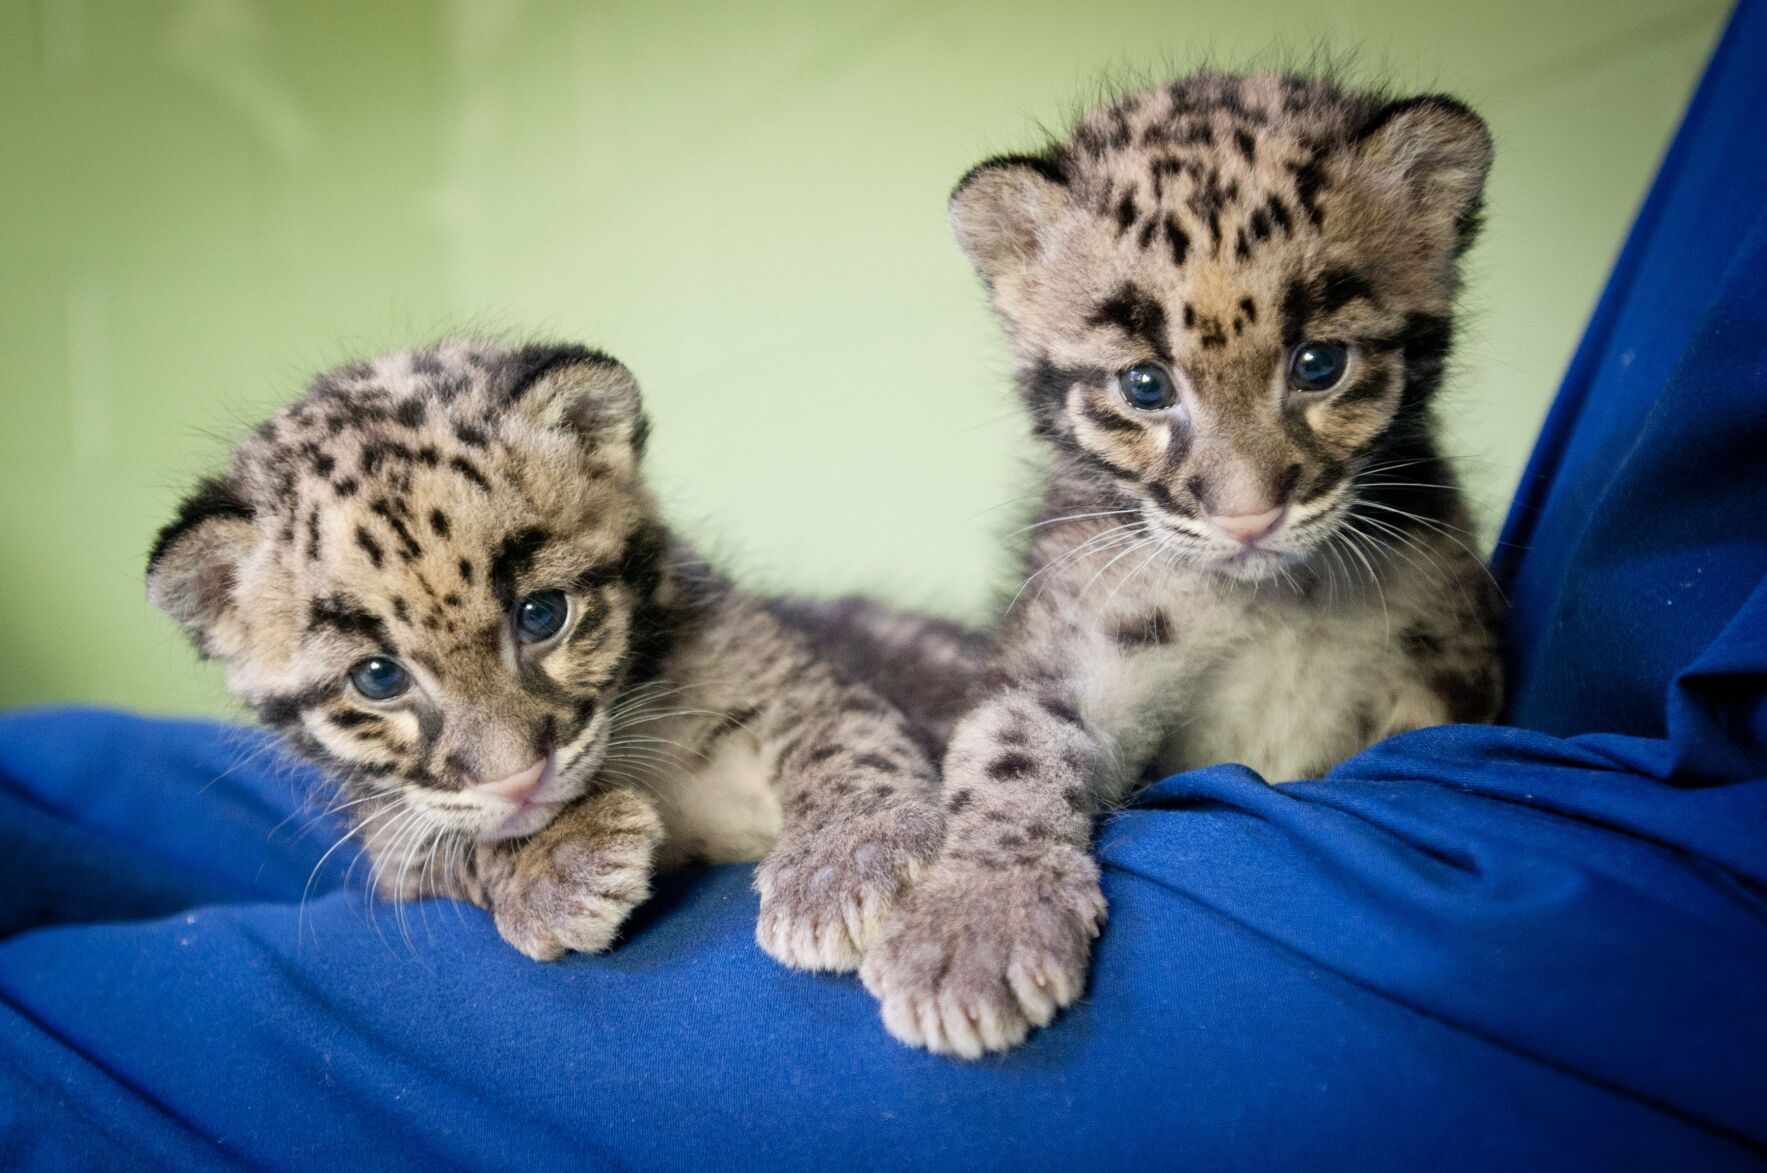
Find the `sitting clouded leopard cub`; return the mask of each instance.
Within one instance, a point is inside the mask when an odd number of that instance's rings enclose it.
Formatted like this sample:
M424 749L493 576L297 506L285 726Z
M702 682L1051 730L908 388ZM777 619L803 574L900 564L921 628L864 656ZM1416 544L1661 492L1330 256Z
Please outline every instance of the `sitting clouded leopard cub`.
M635 379L611 357L577 347L502 348L451 341L330 372L237 449L226 477L204 483L158 537L147 575L152 602L185 625L204 654L225 662L230 687L293 747L335 776L386 897L456 896L490 909L504 938L536 959L606 948L629 911L647 895L655 861L757 859L762 911L756 937L781 962L807 969L852 969L898 891L938 847L931 764L898 710L835 671L809 641L673 544L639 470L646 429Z
M1461 543L1466 511L1433 434L1430 407L1449 348L1458 259L1471 240L1492 148L1482 120L1449 98L1390 101L1291 76L1201 76L1132 95L1088 116L1068 140L1039 156L992 159L965 176L950 200L955 234L989 289L1015 349L1020 394L1052 463L1026 555L1027 582L1004 620L989 679L952 736L942 767L947 839L942 857L898 907L861 968L892 1032L907 1042L969 1056L1013 1045L1079 995L1105 907L1089 845L1093 819L1144 777L1223 761L1248 763L1273 781L1312 776L1384 736L1433 723L1492 720L1500 699L1496 603L1478 558Z

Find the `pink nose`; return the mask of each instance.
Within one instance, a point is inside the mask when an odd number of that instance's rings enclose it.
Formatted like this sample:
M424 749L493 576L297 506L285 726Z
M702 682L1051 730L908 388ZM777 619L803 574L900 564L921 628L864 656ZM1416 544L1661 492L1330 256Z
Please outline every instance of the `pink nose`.
M513 803L521 803L532 797L541 788L552 761L549 756L537 760L530 766L501 778L476 784L475 789L504 799Z
M1208 519L1211 524L1229 536L1245 544L1249 545L1266 536L1280 524L1286 511L1283 505L1258 513L1210 515Z

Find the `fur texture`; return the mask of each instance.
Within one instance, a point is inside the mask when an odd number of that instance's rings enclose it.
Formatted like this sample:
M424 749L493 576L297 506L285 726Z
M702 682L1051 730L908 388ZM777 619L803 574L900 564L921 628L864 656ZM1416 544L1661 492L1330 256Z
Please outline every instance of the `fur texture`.
M963 179L950 200L953 230L987 286L1013 345L1021 398L1051 459L1042 510L1025 548L1025 583L1006 615L980 699L955 728L942 764L947 846L935 867L899 907L861 968L892 1033L911 1044L971 1057L1014 1045L1079 995L1106 909L1089 847L1093 820L1147 776L1224 761L1246 762L1273 781L1312 776L1386 735L1439 722L1492 720L1500 701L1496 598L1467 539L1467 513L1434 437L1430 410L1451 341L1458 260L1473 235L1492 146L1482 121L1451 98L1390 101L1302 77L1200 75L1131 95L1088 116L1067 141L1037 156L989 160ZM1335 378L1306 381L1322 354Z
M940 830L925 736L875 692L845 675L759 601L737 590L670 537L640 471L646 428L635 380L616 360L577 346L522 347L454 340L322 374L306 397L275 415L236 451L227 476L203 482L154 543L147 580L152 601L186 627L204 654L224 662L230 687L292 746L338 779L339 803L373 861L377 887L393 900L455 895L492 910L504 938L536 959L607 947L660 864L761 858L759 943L782 962L807 969L852 969L901 890L936 851ZM561 628L541 640L523 638L519 615L548 597L566 609ZM370 661L407 684L396 696L372 700L355 673Z

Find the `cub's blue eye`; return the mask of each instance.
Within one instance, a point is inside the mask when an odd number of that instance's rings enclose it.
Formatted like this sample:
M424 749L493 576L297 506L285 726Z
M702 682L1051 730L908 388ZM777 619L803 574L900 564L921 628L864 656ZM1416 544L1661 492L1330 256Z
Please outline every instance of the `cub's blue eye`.
M1348 365L1348 353L1345 347L1334 342L1307 341L1296 348L1291 357L1289 372L1291 386L1297 390L1312 391L1323 391L1335 386L1343 377Z
M1121 393L1128 404L1140 410L1157 410L1170 406L1178 400L1172 373L1161 364L1146 363L1134 366L1119 374L1118 383Z
M538 592L519 599L515 607L515 627L518 641L527 644L542 642L554 635L562 628L568 615L568 603L562 592L552 590Z
M366 698L376 701L385 701L401 695L409 689L411 681L408 671L394 659L381 656L374 656L359 662L350 669L349 678L353 686Z

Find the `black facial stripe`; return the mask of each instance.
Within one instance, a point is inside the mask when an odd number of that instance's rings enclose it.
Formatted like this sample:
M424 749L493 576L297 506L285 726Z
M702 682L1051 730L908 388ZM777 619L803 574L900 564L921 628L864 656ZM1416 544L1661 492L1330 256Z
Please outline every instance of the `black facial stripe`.
M305 711L330 701L337 695L340 686L339 682L331 682L294 693L268 695L248 702L265 725L273 729L282 729L297 723Z
M379 618L356 602L342 595L334 594L313 599L309 605L307 628L311 633L328 628L346 635L364 640L380 648L391 648L391 641L384 625Z
M1140 486L1138 473L1114 463L1105 455L1070 442L1065 446L1072 456L1083 464L1102 474L1115 483L1127 486Z
M1193 518L1198 516L1198 508L1190 502L1178 499L1170 491L1163 482L1156 481L1147 483L1144 487L1148 495L1162 509L1170 513L1185 517Z
M1140 433L1144 427L1138 422L1106 407L1101 407L1087 398L1082 401L1081 413L1095 426L1106 431L1118 433Z
M365 777L378 777L391 772L390 766L373 763L348 761L328 751L303 728L291 728L282 729L280 735L288 747L336 777L352 781Z
M1320 462L1328 459L1319 437L1306 422L1304 410L1300 405L1291 401L1278 418L1285 434L1309 461Z
M1390 376L1388 371L1372 366L1366 366L1355 379L1334 397L1333 402L1337 405L1349 405L1379 398L1387 392Z
M1169 476L1176 474L1183 466L1190 452L1192 437L1190 429L1182 422L1174 420L1169 429L1169 436L1166 450L1163 456L1161 476Z
M1157 300L1133 283L1126 282L1108 299L1099 305L1088 321L1092 325L1113 327L1148 346L1151 352L1167 362L1171 361L1167 319L1164 309Z
M355 708L347 708L338 710L327 710L323 715L332 724L338 727L354 731L366 732L369 727L377 727L384 724L384 720L380 715Z
M426 759L437 744L445 727L445 718L437 706L426 704L416 705L416 715L418 720L420 744L420 751ZM423 773L433 782L434 778L427 770Z
M1291 348L1305 340L1305 332L1309 309L1308 291L1304 282L1297 278L1290 281L1284 293L1281 310L1283 346Z
M1322 276L1314 299L1313 314L1324 315L1334 312L1353 300L1360 298L1371 302L1375 301L1374 292L1368 280L1358 273L1342 268L1327 270Z
M1431 438L1409 426L1391 429L1360 458L1375 466L1401 462L1405 466L1393 473L1357 474L1353 479L1357 497L1351 515L1366 515L1406 531L1427 530L1429 524L1391 511L1395 509L1440 523L1459 524L1452 514L1458 494L1441 491L1456 484L1452 469L1440 455ZM1371 509L1367 503L1385 504L1389 509Z
M1296 496L1296 503L1305 505L1319 500L1333 491L1341 484L1347 472L1347 466L1341 462L1329 462L1320 468L1307 488Z
M668 535L660 526L644 525L635 530L629 537L622 555L625 577L641 597L647 598L655 593L661 584L662 568L667 552Z
M1061 438L1061 413L1070 390L1075 384L1102 385L1112 379L1112 374L1100 368L1075 368L1058 366L1046 356L1039 358L1030 371L1020 377L1021 396L1030 412L1035 433L1041 438L1054 441Z
M1453 327L1450 319L1442 315L1415 313L1408 315L1400 329L1387 336L1363 339L1360 344L1371 353L1379 354L1401 349L1405 365L1404 407L1418 408L1428 401L1438 386L1453 339Z
M516 597L516 579L530 570L537 555L552 539L544 529L528 528L508 536L502 541L490 562L489 579L495 597L504 608L512 606Z

